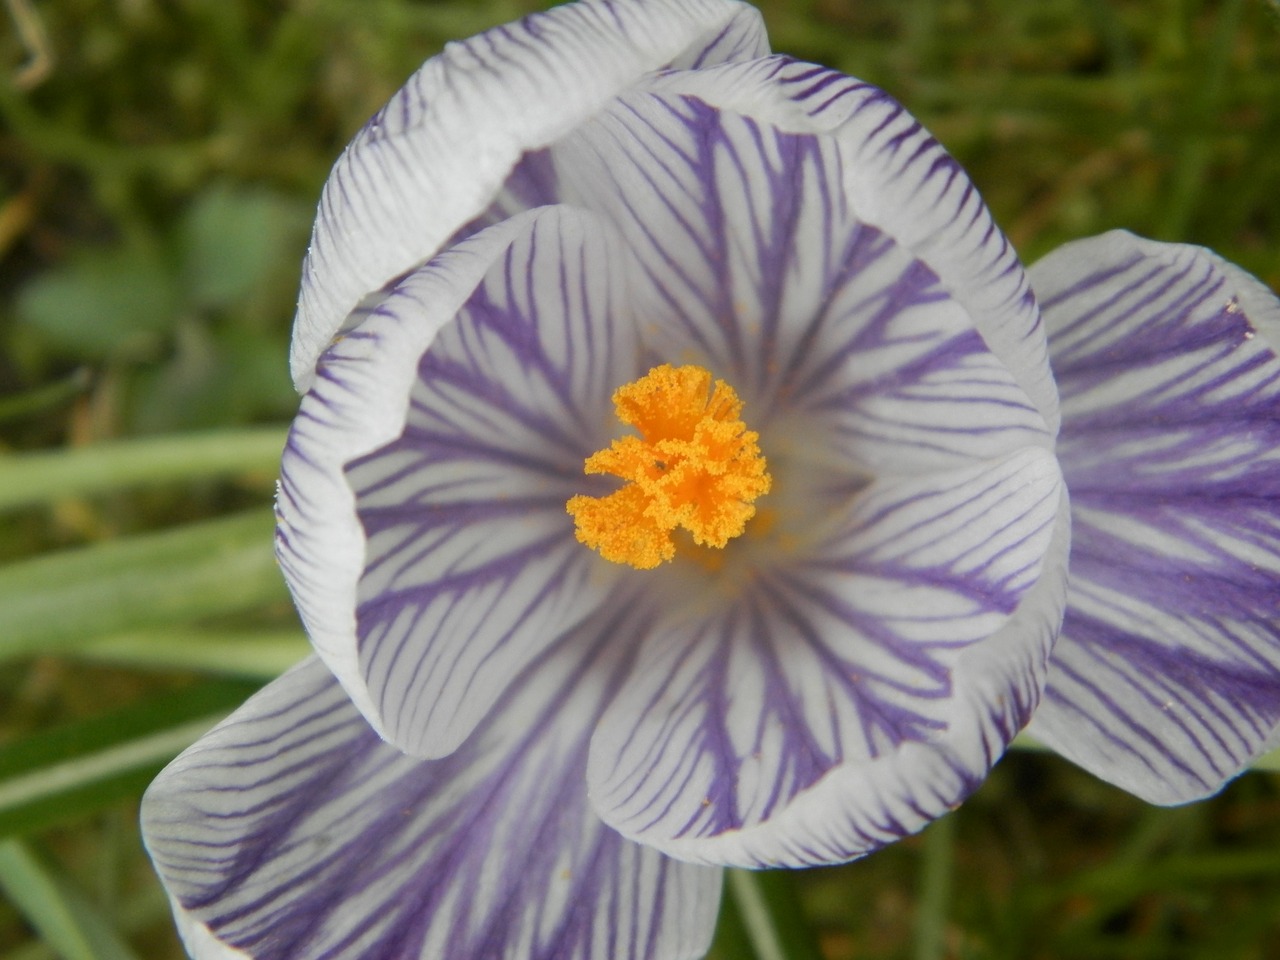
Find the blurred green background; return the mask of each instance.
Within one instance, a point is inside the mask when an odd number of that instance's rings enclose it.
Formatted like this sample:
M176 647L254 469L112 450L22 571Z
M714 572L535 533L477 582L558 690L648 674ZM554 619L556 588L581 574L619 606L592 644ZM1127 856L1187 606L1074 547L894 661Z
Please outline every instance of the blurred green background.
M0 61L0 959L180 957L163 896L141 852L136 826L137 795L167 758L305 649L270 553L270 497L283 430L296 404L285 369L288 331L311 214L328 168L354 130L441 44L546 5L516 0L425 2L406 0L7 0ZM762 4L775 49L877 82L904 102L966 166L1027 263L1066 240L1121 226L1152 237L1206 244L1280 289L1280 9L1273 0L772 0ZM1016 752L962 810L915 838L848 867L733 882L716 955L772 960L741 918L759 898L780 927L782 958L1214 958L1280 958L1280 783L1273 774L1250 773L1211 802L1175 810L1152 809L1046 755Z

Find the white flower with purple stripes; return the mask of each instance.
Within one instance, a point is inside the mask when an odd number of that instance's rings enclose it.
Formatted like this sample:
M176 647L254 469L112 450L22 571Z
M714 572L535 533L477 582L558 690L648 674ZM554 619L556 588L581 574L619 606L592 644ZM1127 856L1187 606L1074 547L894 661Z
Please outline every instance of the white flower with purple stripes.
M304 399L285 451L279 503L278 555L317 654L272 684L170 766L147 794L143 829L189 948L197 958L672 958L701 956L711 940L724 866L799 866L846 861L915 831L958 804L982 779L1039 705L1067 595L1068 505L1055 451L1059 404L1039 312L1026 276L962 170L910 116L881 91L826 69L771 55L756 11L728 0L585 0L458 43L424 66L350 144L327 183L304 272L291 367ZM1147 749L1113 687L1094 684L1102 667L1123 682L1173 648L1164 636L1134 641L1142 656L1108 661L1094 640L1119 580L1086 557L1070 661L1059 667L1039 735L1085 762ZM1139 262L1113 271L1069 250L1037 268L1062 319L1055 328L1080 424L1112 402L1178 402L1152 379L1105 386L1105 350L1088 330L1126 308L1119 291ZM1216 689L1186 692L1188 712L1205 704L1249 736L1195 768L1205 782L1235 771L1261 748L1270 714ZM1160 444L1157 470L1201 469L1228 484L1249 437L1196 461L1194 426ZM1187 619L1187 641L1224 662L1247 645L1274 686L1274 656L1240 640L1231 624ZM1211 559L1246 565L1267 549L1243 530ZM1062 448L1089 478L1098 449L1069 432ZM1229 316L1239 327L1270 304L1252 287ZM1142 472L1148 455L1120 437L1110 455ZM1233 411L1241 394L1205 374L1204 389ZM1195 517L1180 543L1211 532L1213 517ZM1072 713L1084 710L1097 733L1074 738ZM1085 481L1084 510L1115 506ZM1165 300L1139 293L1159 327ZM1178 355L1171 375L1212 364ZM1183 720L1188 739L1203 746L1211 735ZM1094 714L1092 696L1117 706Z

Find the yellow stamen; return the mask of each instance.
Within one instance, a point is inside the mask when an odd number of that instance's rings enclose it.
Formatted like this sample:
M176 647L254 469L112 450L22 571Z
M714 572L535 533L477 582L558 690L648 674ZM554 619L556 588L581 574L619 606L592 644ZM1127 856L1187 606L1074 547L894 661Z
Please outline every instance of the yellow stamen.
M756 511L753 501L770 490L771 480L757 437L739 418L742 405L734 390L722 380L713 381L709 371L694 365L675 367L665 364L614 391L613 400L619 420L638 429L640 436L626 436L585 460L586 474L611 474L628 482L606 497L573 496L566 507L575 520L577 539L609 560L641 569L653 568L676 555L672 532L683 527L699 545L720 548L740 534Z

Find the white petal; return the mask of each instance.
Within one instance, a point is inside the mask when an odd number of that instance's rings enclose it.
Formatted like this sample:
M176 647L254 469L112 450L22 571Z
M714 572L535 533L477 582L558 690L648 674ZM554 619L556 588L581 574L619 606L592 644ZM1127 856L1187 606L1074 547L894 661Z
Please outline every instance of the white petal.
M1280 356L1280 301L1253 278L1198 247L1149 242L1119 231L1064 246L1030 271L1049 326L1051 354L1063 396L1063 431L1058 449L1073 500L1072 586L1062 636L1055 651L1045 702L1034 719L1032 734L1091 771L1154 803L1180 803L1212 793L1268 748L1280 723Z
M278 505L278 555L312 642L374 728L406 750L439 756L456 746L511 679L545 643L599 600L599 585L587 581L591 555L576 544L564 503L579 490L583 459L608 437L609 392L634 374L634 341L619 264L608 237L584 215L564 208L546 208L486 230L412 273L321 358L315 388L305 397L285 451Z
M144 800L143 829L148 848L174 901L185 940L197 959L340 960L508 958L512 960L676 960L701 956L709 944L719 901L720 871L680 864L619 837L596 819L586 803L583 782L587 733L624 666L607 648L611 629L625 639L635 629L619 621L600 621L597 635L579 634L531 675L468 745L445 761L418 761L379 741L317 660L308 661L266 689L161 773Z
M637 672L610 706L592 743L589 773L592 801L606 820L625 835L686 860L744 866L795 866L846 861L918 829L962 800L981 780L1037 704L1049 650L1058 625L1065 591L1066 507L1060 475L1050 454L1032 447L1000 462L925 478L882 478L857 497L848 513L831 517L825 541L738 577L741 593L727 608L661 623L643 650Z
M299 391L311 387L316 359L362 297L435 254L455 232L487 207L522 154L542 148L578 125L645 74L669 64L701 65L768 52L758 13L746 5L718 0L650 0L646 3L587 0L553 9L448 46L442 54L428 61L359 133L335 165L323 193L304 269L291 356L291 371Z
M584 489L583 461L613 435L611 391L638 373L623 254L579 213L550 207L509 248L453 323L443 329L421 362L402 436L347 467L347 480L356 492L356 511L368 539L356 614L363 682L370 690L383 732L393 743L418 756L443 756L458 745L502 693L508 682L558 634L603 602L604 588L622 569L604 563L577 542L565 502Z
M663 93L692 96L718 108L739 113L787 131L828 134L837 142L844 174L844 188L855 216L901 242L939 277L943 287L969 312L991 351L1009 368L1054 432L1058 424L1057 397L1048 363L1045 335L1031 289L1012 246L997 227L966 173L903 107L878 88L830 70L779 56L695 72L667 73L647 81L646 88Z

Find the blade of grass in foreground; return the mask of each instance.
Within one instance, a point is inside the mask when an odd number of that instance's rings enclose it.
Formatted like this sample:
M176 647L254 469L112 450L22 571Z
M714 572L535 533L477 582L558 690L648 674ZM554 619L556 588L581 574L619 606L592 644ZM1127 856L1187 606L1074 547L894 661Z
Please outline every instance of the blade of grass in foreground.
M784 870L758 871L731 869L726 872L727 894L755 960L819 960L821 955L794 886L795 872Z
M92 813L140 791L165 764L258 689L259 684L245 681L205 680L183 690L158 695L134 705L30 735L0 748L0 836L25 832Z
M255 610L274 602L286 602L289 596L275 562L272 546L274 519L270 510L260 509L224 518L47 554L0 568L0 660L49 651L109 633L175 624L203 617Z
M137 960L137 956L125 943L90 900L60 875L49 869L21 842L14 840L0 841L0 887L33 927L63 960Z
M942 960L946 955L946 929L951 897L952 876L954 868L954 839L955 821L953 816L947 815L932 823L925 831L923 837L923 860L919 883L919 893L916 914L914 960Z
M229 475L258 474L266 481L276 477L285 440L284 427L230 430L143 439L114 441L68 450L0 456L0 510L123 489L128 487Z
M68 655L85 661L144 669L180 670L266 681L276 677L309 654L311 649L302 630L298 628L264 629L214 629L183 626L133 631L96 638L67 651Z

